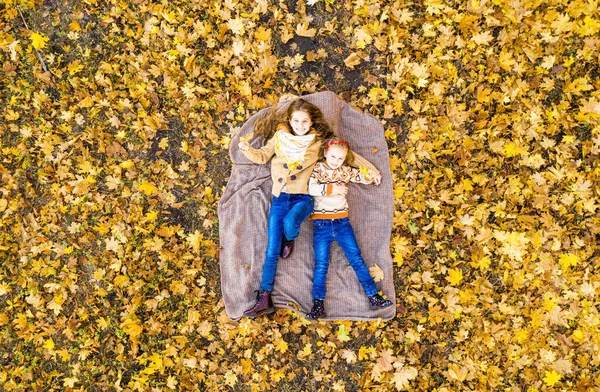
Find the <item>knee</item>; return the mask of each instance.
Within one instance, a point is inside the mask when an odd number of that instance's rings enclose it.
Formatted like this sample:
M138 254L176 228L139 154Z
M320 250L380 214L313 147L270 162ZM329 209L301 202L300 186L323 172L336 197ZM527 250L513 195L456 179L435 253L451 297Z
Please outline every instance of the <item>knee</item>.
M297 230L298 225L294 220L287 217L286 217L283 222L284 234L285 234L287 239L296 239L294 238L290 238L290 236L293 236Z
M266 260L276 260L278 259L281 252L281 246L268 246L266 252Z
M355 251L357 252L350 252L346 254L349 264L354 267L364 265L365 263L361 255L360 251Z

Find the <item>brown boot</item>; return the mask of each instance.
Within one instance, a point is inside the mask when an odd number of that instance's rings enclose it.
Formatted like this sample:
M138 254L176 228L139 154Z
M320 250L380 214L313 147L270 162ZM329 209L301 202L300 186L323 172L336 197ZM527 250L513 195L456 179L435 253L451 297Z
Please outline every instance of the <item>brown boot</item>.
M243 314L243 316L252 318L266 313L273 313L275 310L270 296L271 292L264 290L256 290L257 294L257 303L250 309L246 310Z
M281 254L281 258L285 259L289 257L291 255L294 245L294 240L288 240L284 237L283 241Z

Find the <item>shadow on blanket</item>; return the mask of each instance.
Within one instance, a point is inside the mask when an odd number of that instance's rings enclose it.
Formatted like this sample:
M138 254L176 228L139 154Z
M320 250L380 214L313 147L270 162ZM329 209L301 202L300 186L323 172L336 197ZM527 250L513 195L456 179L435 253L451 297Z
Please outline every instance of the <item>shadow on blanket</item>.
M394 211L393 204L393 190L388 151L382 124L373 116L358 112L331 92L322 92L301 97L321 108L334 133L349 142L351 148L370 161L383 174L380 186L350 184L348 193L349 217L368 268L376 264L383 270L384 279L376 283L380 292L394 302L394 306L376 311L370 310L367 297L343 252L335 242L332 247L330 265L327 279L326 320L389 320L395 316L396 300L393 279L393 265L390 253L390 238ZM222 248L220 255L220 265L222 294L227 314L233 320L240 319L244 311L254 305L256 299L254 291L258 289L262 272L267 240L267 221L271 200L270 164L258 165L245 158L238 148L239 138L251 132L258 113L249 119L231 141L230 154L234 167L218 207L220 244ZM309 311L312 305L311 291L314 262L312 221L304 221L291 258L279 260L272 297L276 307L287 308L302 314ZM251 144L258 148L263 141L254 139ZM292 101L286 101L279 104L285 107Z

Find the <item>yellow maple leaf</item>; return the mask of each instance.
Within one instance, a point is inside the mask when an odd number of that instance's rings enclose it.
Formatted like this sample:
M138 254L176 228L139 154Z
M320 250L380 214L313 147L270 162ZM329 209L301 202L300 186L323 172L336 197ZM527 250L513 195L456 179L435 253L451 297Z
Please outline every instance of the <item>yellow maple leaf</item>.
M225 377L225 383L231 387L234 387L238 380L237 375L231 370L230 370L226 372Z
M448 271L448 275L446 278L450 283L451 285L456 286L461 282L463 278L463 274L461 269L457 267L458 268L449 269Z
M489 256L486 256L482 257L476 261L474 267L479 268L481 272L482 271L487 270L489 267L491 263L491 260Z
M101 329L104 329L110 325L108 321L103 317L100 317L96 322L98 327Z
M503 49L500 54L499 57L499 63L501 68L508 72L510 72L513 65L516 63L511 52L508 52Z
M571 336L572 336L573 340L580 344L581 344L587 341L587 340L584 334L580 329L576 329Z
M372 265L374 266L369 267L369 272L375 283L383 280L384 278L384 273L382 269L376 264Z
M167 387L174 390L175 389L176 389L178 382L175 376L169 376L167 380Z
M57 350L56 352L58 353L63 361L66 362L71 359L71 354L66 350Z
M161 138L161 139L158 145L160 149L166 149L168 146L169 142L168 138Z
M371 355L376 353L376 349L372 347L361 346L359 349L359 354L358 356L359 360L367 360L371 358Z
M127 169L132 168L134 165L133 161L129 160L127 160L122 162L121 161L120 165L122 168Z
M109 232L110 228L106 223L100 222L99 224L93 227L93 229L97 231L99 234L103 235Z
M591 91L594 87L588 83L588 79L586 76L581 78L577 78L567 83L563 90L566 93L580 94L583 91Z
M31 36L30 34L30 39L32 43L32 46L37 49L42 49L46 47L46 43L49 39L48 37L43 34L32 32Z
M506 143L503 147L503 155L508 158L510 158L518 155L522 155L527 152L526 148L512 141Z
M243 21L245 21L241 18L232 18L234 19L230 19L227 23L227 25L232 32L236 35L241 35L245 32L245 27Z
M195 253L199 253L201 241L202 241L202 233L200 233L197 229L194 233L190 234L186 237L186 239L189 245L191 245Z
M543 306L544 310L545 310L549 313L553 311L558 305L555 298L554 297L551 293L548 293L544 295Z
M265 28L261 26L258 30L254 32L254 36L257 41L262 42L266 42L270 40L271 38L272 33L271 29L265 29Z
M80 31L82 30L81 25L77 22L79 21L73 20L69 25L69 30L72 31Z
M478 45L488 45L494 38L490 31L484 31L484 32L473 35L472 40L472 41Z
M120 328L127 334L128 334L133 341L137 341L138 337L142 334L143 328L137 319L131 318L133 317L128 317L124 322L120 324Z
M71 388L73 388L76 383L80 381L79 380L77 377L65 377L63 381L63 386Z
M76 60L74 61L68 65L68 69L69 73L71 76L76 74L80 72L84 67L79 60Z
M285 372L280 369L272 369L271 372L271 379L276 382L278 382L284 378L285 378L286 374Z
M142 182L138 187L138 191L144 192L143 193L147 196L151 196L156 193L158 192L158 190L154 184L150 182L146 181Z
M342 342L345 342L350 340L352 339L348 336L348 332L346 329L345 325L342 324L336 333L337 339Z
M343 359L345 359L347 363L354 363L357 361L357 357L356 353L352 350L346 349L347 350L342 350L342 351L341 355Z
M345 65L349 68L352 69L361 63L361 58L358 53L354 52L353 51L344 61Z
M573 267L577 265L580 259L579 256L572 254L564 254L564 253L559 256L559 263L561 267L563 270L567 270L571 267Z
M285 353L288 349L288 344L285 340L281 339L279 339L274 342L275 349L282 353Z
M43 345L43 348L51 350L53 350L55 346L54 340L53 342L52 338L50 338L46 340Z
M556 383L560 381L561 377L562 376L555 371L553 370L551 371L546 371L543 380L545 384L551 387L555 385Z
M396 390L403 390L409 386L411 380L417 377L418 373L417 369L411 366L403 366L396 370L393 376L393 380L395 384Z
M1 296L7 293L12 291L10 286L7 284L3 284L5 283L1 284L0 285L0 296Z
M316 28L310 28L308 27L308 23L302 23L297 25L296 29L296 33L298 36L311 38L315 36L316 34Z
M600 22L595 18L586 15L582 25L578 26L577 34L581 36L591 36L597 34L600 29Z

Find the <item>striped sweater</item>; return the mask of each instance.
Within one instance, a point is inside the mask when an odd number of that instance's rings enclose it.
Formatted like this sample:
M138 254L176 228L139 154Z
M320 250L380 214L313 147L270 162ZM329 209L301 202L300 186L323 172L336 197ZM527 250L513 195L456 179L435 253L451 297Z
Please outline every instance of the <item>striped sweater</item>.
M348 217L348 204L345 195L336 194L332 194L333 185L339 185L346 184L350 182L366 184L371 184L374 180L365 175L358 169L347 166L342 166L335 169L330 169L324 161L320 161L314 166L309 182L309 194L314 198L314 207L313 214L308 218L313 220L324 219L339 219Z

